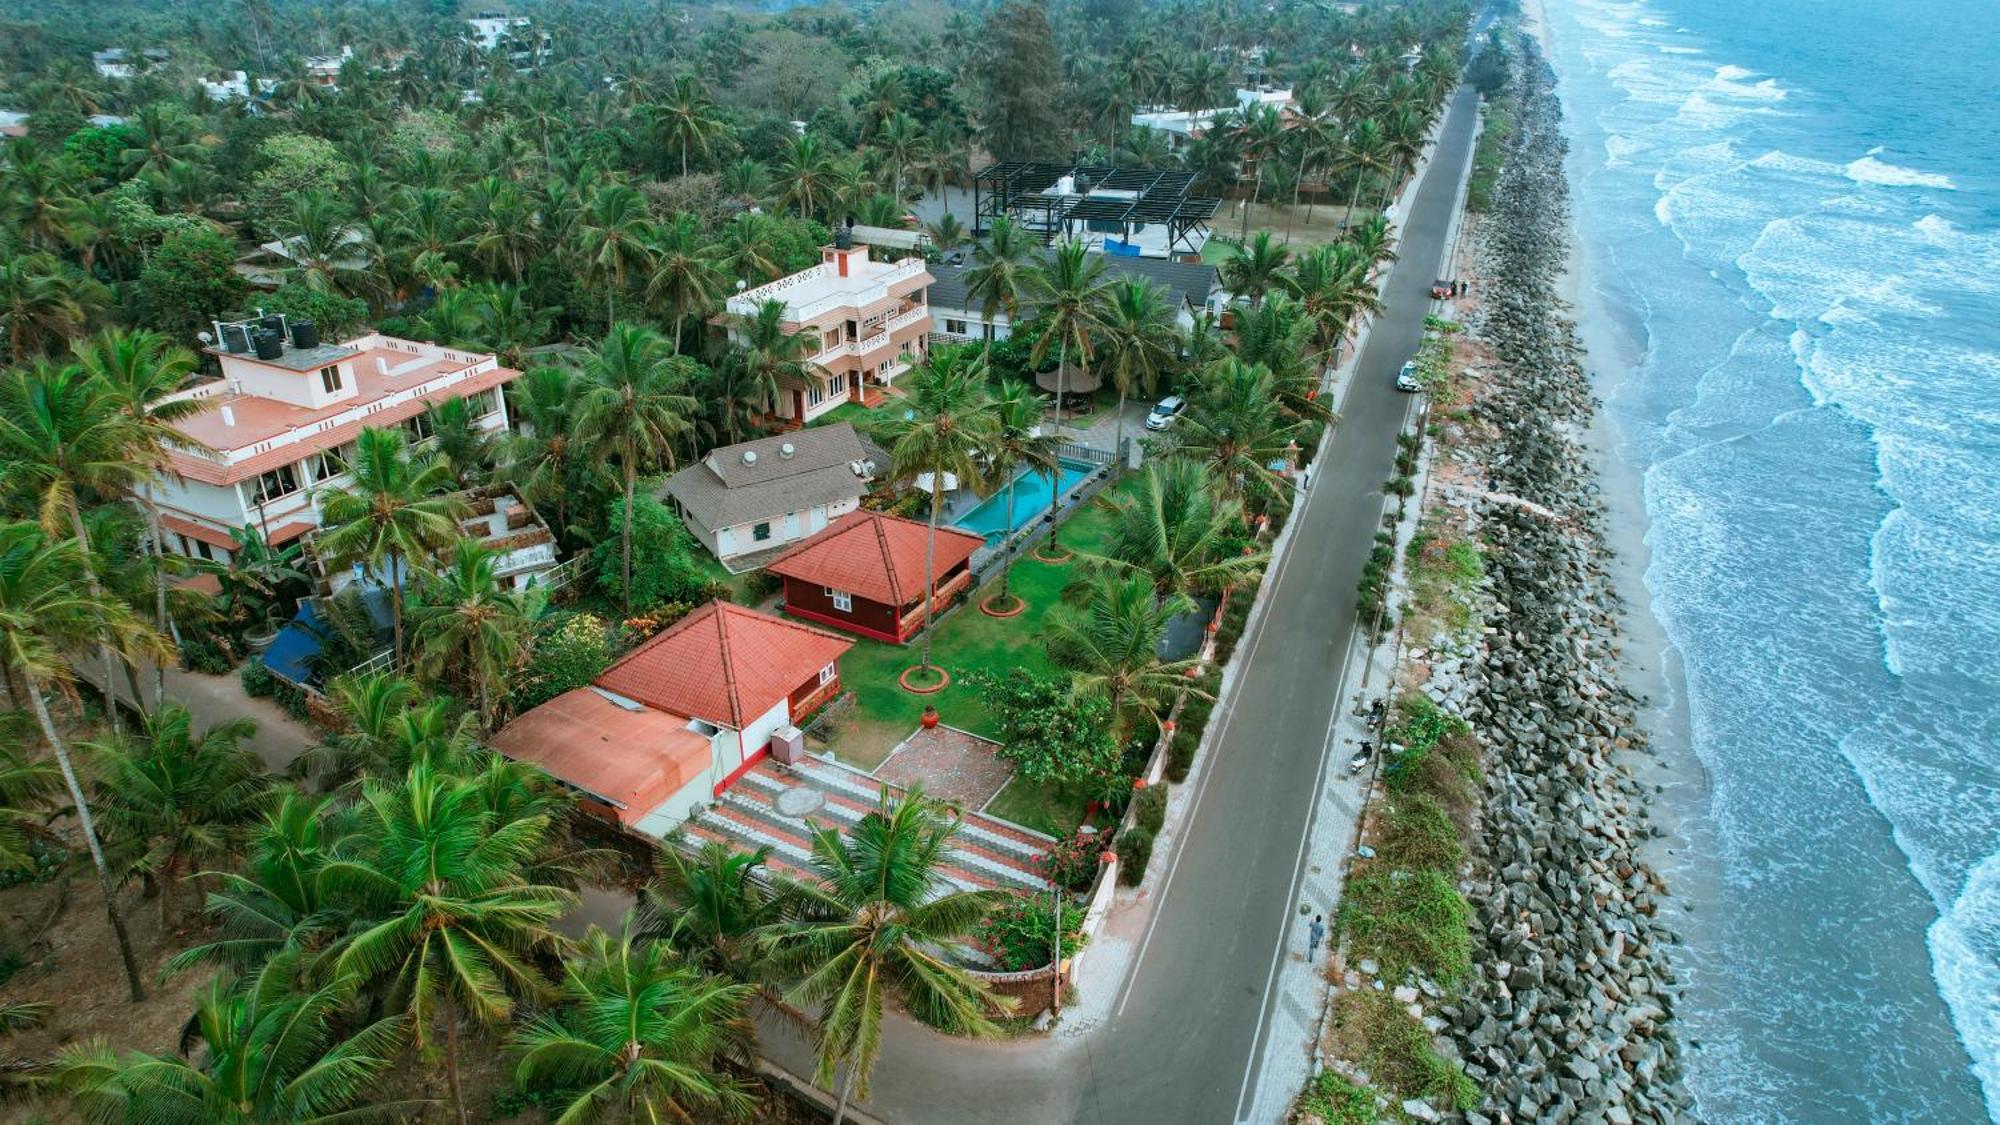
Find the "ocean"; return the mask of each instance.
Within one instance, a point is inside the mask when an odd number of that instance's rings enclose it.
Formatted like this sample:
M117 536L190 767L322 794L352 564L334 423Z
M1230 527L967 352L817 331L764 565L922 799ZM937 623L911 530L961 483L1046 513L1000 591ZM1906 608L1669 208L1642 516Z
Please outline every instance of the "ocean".
M1663 798L1686 998L1678 1011L1689 1087L1707 1121L2000 1121L2000 4L1942 0L1548 0L1545 27L1568 123L1584 319L1601 325L1591 357L1618 461L1638 483L1647 523L1645 589L1670 651L1685 762Z

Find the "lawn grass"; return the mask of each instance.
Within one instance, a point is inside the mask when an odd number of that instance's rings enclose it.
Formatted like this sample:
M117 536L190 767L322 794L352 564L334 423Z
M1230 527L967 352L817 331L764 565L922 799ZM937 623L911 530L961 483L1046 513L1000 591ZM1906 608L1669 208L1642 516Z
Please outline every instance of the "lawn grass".
M1086 801L1078 794L1061 792L1053 785L1036 786L1016 776L991 799L984 811L989 815L1060 839L1075 831L1081 821Z
M1021 667L1040 672L1050 669L1040 638L1041 623L1079 570L1080 558L1064 564L1043 563L1026 551L1018 555L1009 580L1010 592L1028 601L1028 610L1013 618L994 618L979 611L978 603L998 591L998 575L974 593L968 603L934 629L931 660L948 671L953 681L942 691L922 696L904 690L897 681L903 671L921 660L921 638L900 646L858 637L841 662L842 682L857 698L853 718L841 724L832 748L843 762L870 770L917 727L927 704L937 706L942 723L993 739L999 735L976 687L967 681L973 673ZM1101 550L1110 532L1110 514L1092 503L1064 523L1059 533L1063 546L1082 552Z

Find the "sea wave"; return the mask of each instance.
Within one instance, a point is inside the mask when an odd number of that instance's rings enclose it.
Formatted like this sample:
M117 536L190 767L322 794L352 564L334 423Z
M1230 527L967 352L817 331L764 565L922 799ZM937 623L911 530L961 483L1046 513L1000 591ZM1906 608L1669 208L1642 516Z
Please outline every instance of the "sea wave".
M1942 190L1956 190L1956 184L1948 175L1928 173L1891 164L1878 160L1875 155L1883 150L1878 148L1845 166L1845 175L1856 182L1886 186L1931 188Z

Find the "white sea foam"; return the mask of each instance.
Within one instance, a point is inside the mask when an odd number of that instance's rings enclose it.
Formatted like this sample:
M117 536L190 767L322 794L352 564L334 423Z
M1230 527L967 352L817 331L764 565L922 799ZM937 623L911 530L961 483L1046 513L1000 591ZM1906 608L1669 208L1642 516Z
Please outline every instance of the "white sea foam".
M1963 890L1933 925L1928 934L1933 956L1933 972L1974 1062L1974 1070L1987 1090L2000 1090L2000 952L2000 880L2000 854L1990 855L1969 873Z
M1732 65L1724 65L1717 68L1713 74L1716 79L1724 81L1737 81L1751 76L1756 72L1740 67Z
M1924 172L1887 163L1876 159L1876 154L1883 150L1877 148L1845 166L1846 175L1857 182L1886 186L1919 187L1943 190L1956 190L1956 185L1950 177L1942 174Z
M1672 55L1699 55L1703 53L1702 49L1697 47L1663 44L1655 48L1661 53Z

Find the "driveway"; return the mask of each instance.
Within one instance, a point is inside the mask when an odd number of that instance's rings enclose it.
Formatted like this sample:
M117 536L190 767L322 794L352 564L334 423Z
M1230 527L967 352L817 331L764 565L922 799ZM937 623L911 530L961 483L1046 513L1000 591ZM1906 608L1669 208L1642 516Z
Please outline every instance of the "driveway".
M1257 1081L1261 1043L1277 997L1271 987L1277 956L1296 940L1300 863L1317 797L1315 785L1342 702L1337 685L1354 627L1354 591L1376 529L1399 432L1413 400L1392 390L1393 373L1421 338L1430 282L1440 260L1476 115L1476 93L1464 88L1452 100L1432 164L1416 196L1384 294L1386 310L1376 321L1354 371L1339 427L1297 516L1296 542L1272 574L1268 606L1243 645L1241 679L1197 775L1194 805L1172 854L1155 857L1150 920L1136 933L1106 933L1098 943L1123 946L1132 968L1121 990L1088 1005L1099 1014L1093 1026L1077 1017L1054 1038L981 1044L948 1039L900 1017L889 1022L868 1112L893 1122L1232 1122L1245 1119ZM764 1052L796 1073L810 1073L810 1049L799 1036L769 1027Z

